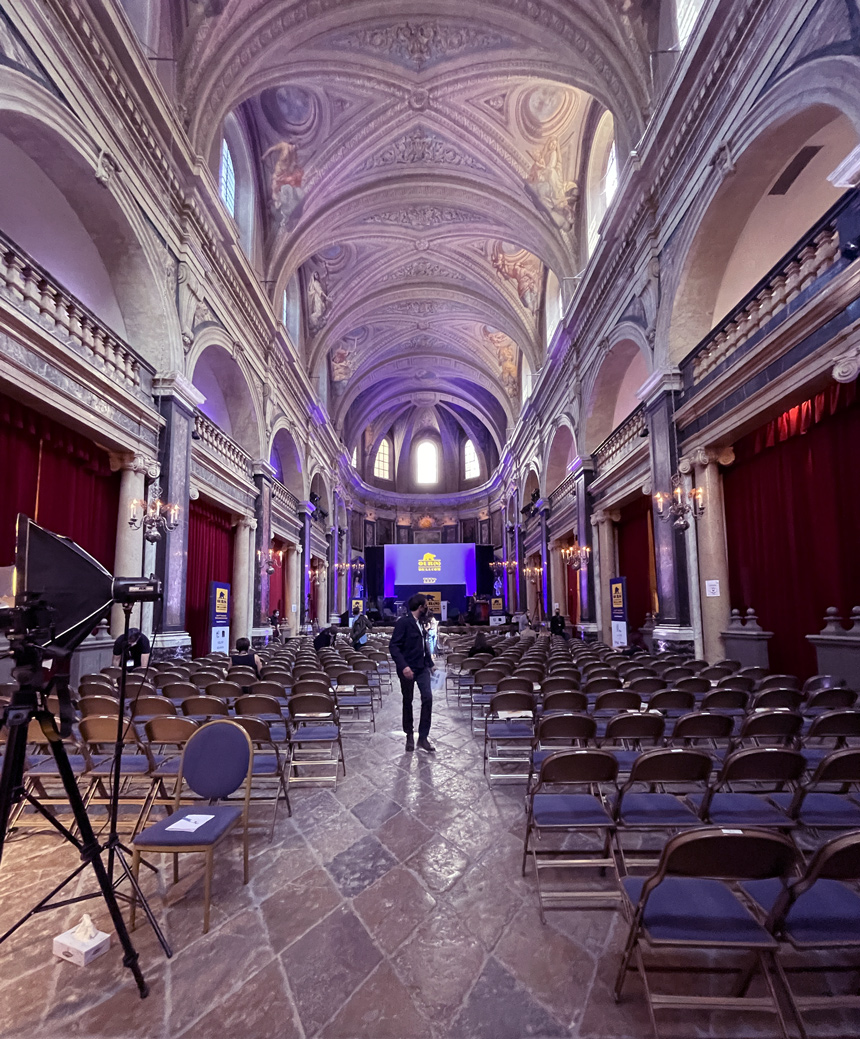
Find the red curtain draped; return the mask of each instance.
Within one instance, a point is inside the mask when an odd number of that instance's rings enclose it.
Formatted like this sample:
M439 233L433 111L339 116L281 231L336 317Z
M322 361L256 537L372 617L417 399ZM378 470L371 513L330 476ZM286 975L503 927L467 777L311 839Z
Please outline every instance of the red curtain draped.
M860 601L860 552L857 545L860 510L860 482L857 478L857 460L860 449L860 413L856 385L836 385L792 408L735 444L736 462L723 473L732 608L757 610L760 626L775 633L770 643L770 664L773 671L807 677L816 671L816 653L804 636L821 631L825 608L835 605L844 616Z
M651 521L651 498L644 495L622 509L620 519L617 525L617 536L619 567L619 575L627 578L627 599L628 623L634 630L639 628L645 623L645 616L652 608L652 585L649 540L649 525ZM602 577L604 581L617 575L609 574Z
M188 562L186 592L186 626L191 636L194 656L202 656L209 652L210 642L209 606L210 584L215 581L231 583L233 578L233 538L232 523L230 515L212 504L198 500L190 503L189 515Z
M0 565L9 565L14 560L15 516L22 511L50 531L69 537L91 554L109 570L113 570L121 473L111 472L108 453L85 437L7 397L0 395L0 456L3 460L2 493L0 497Z

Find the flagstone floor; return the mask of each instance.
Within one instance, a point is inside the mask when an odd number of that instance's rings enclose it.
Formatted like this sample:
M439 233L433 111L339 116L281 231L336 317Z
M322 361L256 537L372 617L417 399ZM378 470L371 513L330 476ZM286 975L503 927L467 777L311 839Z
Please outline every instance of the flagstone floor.
M263 833L252 838L251 881L243 887L238 846L225 848L215 869L211 932L202 936L202 883L171 907L163 906L157 877L145 876L145 888L174 950L168 961L145 922L133 934L151 994L142 1001L116 947L84 969L55 960L50 939L77 921L82 910L57 910L32 919L0 949L0 1035L32 1038L145 1039L289 1039L318 1036L328 1039L519 1039L524 1036L590 1039L639 1039L651 1034L639 979L631 976L622 1004L615 1005L611 990L626 930L620 911L599 909L548 913L546 926L539 921L533 872L520 876L524 816L522 785L489 787L482 773L480 741L470 734L468 715L438 696L432 735L438 754L404 753L396 692L386 695L376 735L346 739L347 776L333 790L292 788L293 818L281 812L272 844ZM0 873L0 929L8 926L77 863L75 853L50 835L8 841ZM723 1013L686 1020L683 1015L664 1014L667 1036L774 1036L772 1019L762 1014L743 1020ZM91 902L95 922L110 930L102 902ZM831 1021L820 1035L857 1035Z

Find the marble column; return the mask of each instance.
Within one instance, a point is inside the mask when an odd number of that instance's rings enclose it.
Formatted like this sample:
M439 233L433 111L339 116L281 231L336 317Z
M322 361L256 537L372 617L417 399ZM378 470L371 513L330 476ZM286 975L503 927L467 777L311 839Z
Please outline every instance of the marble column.
M299 504L298 516L302 524L300 551L301 566L299 572L299 587L301 591L299 602L299 622L302 627L309 622L308 609L308 600L311 593L311 582L309 572L311 561L311 552L310 548L311 536L311 516L313 507L308 501Z
M271 548L272 526L272 493L274 470L270 464L263 460L257 460L253 467L253 478L258 491L255 504L256 531L254 549L253 624L255 628L268 628L268 620L271 613L270 594L270 579L265 566Z
M137 455L124 455L119 460L119 468L121 473L115 549L114 576L133 577L143 576L143 530L134 530L129 526L132 504L134 500L144 500L146 496L145 478L156 479L160 471L157 461ZM115 638L122 634L124 627L124 613L120 605L112 606L110 632ZM131 616L131 626L140 628L140 604L135 604Z
M549 550L551 581L551 600L549 606L549 616L554 615L556 603L563 616L567 618L568 610L567 599L566 565L561 553L566 544L562 541L556 538L549 544Z
M161 469L160 482L165 500L179 505L179 522L177 528L158 543L156 555L156 574L163 581L164 597L161 628L166 637L162 642L190 646L190 638L185 631L185 602L187 569L191 459L191 440L195 410L206 399L181 373L173 372L153 379L153 391L161 417L165 420L160 439L159 461Z
M721 632L727 629L730 619L729 577L722 474L718 466L726 466L734 462L734 453L731 447L712 449L700 449L693 453L691 460L694 466L696 487L702 490L704 513L696 523L698 552L698 578L701 601L703 652L705 659L712 662L725 656Z
M326 582L326 598L324 616L320 618L321 627L328 624L331 615L336 612L336 595L338 578L336 564L338 557L338 540L337 525L329 528L327 532L327 543L326 561L327 565Z
M549 506L547 501L539 501L537 506L540 522L540 550L542 573L542 580L540 588L543 614L545 618L550 618L552 610L553 584L552 580L548 528Z
M583 458L576 461L573 469L576 491L576 532L579 546L591 548L593 554L591 514L588 491L593 475L593 464L590 458ZM580 613L580 627L587 626L591 631L596 622L594 567L590 563L578 570Z
M515 583L517 591L517 603L519 610L527 612L529 605L527 591L527 580L523 571L525 566L524 531L521 523L516 523L515 528L515 557L517 564L515 575Z
M620 519L620 514L616 511L597 510L591 517L591 524L596 530L596 552L592 552L591 562L595 572L598 637L605 642L611 645L611 610L609 581L616 576L616 555L614 523Z
M659 612L657 619L660 628L688 629L690 618L685 531L676 527L673 521L659 518L655 503L653 524ZM659 372L652 376L640 391L646 402L645 408L648 424L651 461L652 492L672 493L671 478L678 468L676 433L674 426L674 400L680 385L680 376L675 372Z
M233 571L231 584L233 595L233 606L231 624L231 645L234 646L238 638L249 638L251 634L251 614L248 591L249 587L249 569L251 565L251 544L250 535L256 527L256 521L249 515L240 518L234 529Z

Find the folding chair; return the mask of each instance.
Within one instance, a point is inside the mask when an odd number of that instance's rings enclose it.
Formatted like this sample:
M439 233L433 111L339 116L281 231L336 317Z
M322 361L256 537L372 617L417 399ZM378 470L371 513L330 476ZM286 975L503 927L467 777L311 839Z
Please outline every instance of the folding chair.
M806 767L805 760L799 752L779 747L755 747L735 751L726 758L718 774L703 795L692 795L689 800L703 822L726 827L750 826L791 830L797 823L783 810L777 807L769 795L784 790L785 786L799 781Z
M856 791L860 778L860 748L845 748L832 752L819 763L812 776L793 793L779 792L771 794L769 798L781 811L785 811L794 822L806 828L818 830L845 830L860 829L860 803L848 796L852 788ZM838 793L821 788L838 787Z
M666 843L655 872L649 877L628 876L622 882L632 919L615 986L615 1001L620 1001L627 974L634 963L643 982L654 1036L660 1039L656 1013L670 1009L682 1011L727 1009L742 1013L750 1011L775 1013L783 1039L790 1039L779 996L788 988L776 956L779 944L772 934L759 922L734 893L728 884L744 880L774 879L782 885L794 867L796 855L792 842L785 836L761 830L728 830L708 828L679 833ZM673 951L683 959L685 978L715 970L710 964L715 955L744 954L744 963L737 969L743 983L749 981L748 957L753 956L766 982L768 996L755 998L735 993L699 995L654 992L650 975L661 970L658 962L646 968L645 952ZM709 953L709 966L699 967L689 954L693 949Z
M629 778L619 790L612 813L617 826L616 839L624 874L630 866L653 868L662 847L650 853L640 846L635 849L637 853L635 858L625 851L623 837L625 833L659 833L668 834L701 826L700 817L681 799L707 783L713 766L712 758L704 751L691 749L658 747L642 751L631 766ZM634 789L644 786L648 789Z
M799 713L784 709L761 709L745 715L733 743L734 748L742 747L747 741L752 741L757 747L765 741L788 747L794 746L802 730L804 719Z
M487 711L492 698L497 692L498 684L505 676L503 672L494 668L482 668L474 673L474 683L471 688L470 703L470 721L473 734L482 734ZM474 724L477 710L478 724Z
M700 710L682 716L676 720L668 740L673 746L696 747L700 740L715 751L722 744L724 750L728 747L734 727L734 720L730 715Z
M187 698L182 702L181 707L183 715L202 723L218 717L226 717L230 714L227 702L214 696L201 695Z
M849 738L860 739L860 711L853 709L839 709L822 713L812 718L811 723L801 742L801 749L807 762L808 769L814 770L820 762L834 750L843 748Z
M483 771L491 784L494 779L528 780L531 747L535 732L535 702L531 693L519 691L497 692L490 700L484 728ZM493 764L501 766L514 764L523 767L515 772L493 771Z
M297 693L289 700L288 707L291 729L288 768L288 784L296 782L311 783L332 782L336 788L339 764L346 771L337 705L331 694L313 693ZM315 769L321 767L328 769L333 766L334 772L332 777L299 771L302 767Z
M335 698L341 717L341 726L345 723L343 712L348 712L353 716L351 720L356 723L354 728L350 731L368 734L376 731L374 704L372 691L365 673L355 670L343 671L338 680L335 692ZM361 709L367 709L369 713L369 721L362 726L361 717Z
M857 694L852 690L842 687L837 688L823 689L812 693L800 709L807 717L829 711L854 708L856 704Z
M522 871L524 876L530 851L535 866L540 918L545 923L545 907L564 909L583 904L591 905L620 900L618 868L612 846L615 825L600 789L601 784L615 785L618 768L615 757L605 750L582 749L556 752L543 759L537 783L528 796L528 815L524 841ZM607 868L612 869L616 882L615 889L589 888L545 887L540 877L547 870L579 870L598 868L603 876ZM602 852L593 853L557 848L539 851L536 844L551 835L567 838L583 833L597 833L603 837ZM572 787L580 788L584 786L589 792L570 792Z
M202 726L190 736L184 748L178 775L173 811L168 817L140 832L133 841L132 872L137 878L142 852L173 854L175 884L179 879L178 855L186 853L205 853L203 934L209 930L211 891L215 850L237 826L241 826L243 841L243 884L249 881L248 817L251 794L254 751L249 736L241 726L230 720L219 719ZM201 799L197 803L182 808L181 799L183 782ZM243 787L242 803L220 803ZM131 902L131 929L135 923L136 899Z
M618 763L619 773L628 773L635 761L642 752L644 742L655 746L661 741L665 728L665 719L659 712L640 713L632 711L627 713L619 713L610 718L603 727L598 721L598 732L601 748L613 753Z
M281 755L279 748L272 739L268 723L258 717L238 716L233 720L248 733L254 748L252 771L252 787L251 802L272 803L272 816L269 831L269 842L273 839L278 806L282 795L287 805L288 815L292 815L287 786L286 761ZM261 789L267 784L274 784L274 791L267 794Z
M785 972L791 1000L804 1036L801 1011L833 1011L839 1009L860 1009L860 997L855 988L847 993L833 993L833 988L822 994L802 994L788 984L788 978L794 973L858 971L860 966L856 961L846 965L844 959L845 952L860 949L860 895L855 888L860 877L860 832L855 831L832 839L817 849L802 876L789 880L787 885L773 879L748 880L741 885L744 892L758 904L767 916L766 926L775 936L790 944L797 954L816 954L809 961ZM836 954L836 958L828 958L827 953ZM851 881L855 887L846 886Z
M548 756L561 750L579 749L594 741L597 727L594 718L585 713L545 713L538 717L535 735L532 742L529 773L527 781L527 791L531 790L534 777L540 770L542 763Z
M555 691L545 694L542 701L538 706L539 713L547 713L555 711L572 712L585 712L588 708L588 700L585 694L579 691L571 690Z
M122 752L120 756L120 772L119 805L124 806L139 806L131 831L132 836L136 833L149 813L150 806L156 793L155 762L146 744L141 743L132 722L124 719L122 730ZM94 805L107 806L111 803L110 788L114 779L114 753L117 736L117 715L111 716L93 716L82 718L79 724L81 739L91 762L87 775L89 785L84 795L84 802L88 809Z

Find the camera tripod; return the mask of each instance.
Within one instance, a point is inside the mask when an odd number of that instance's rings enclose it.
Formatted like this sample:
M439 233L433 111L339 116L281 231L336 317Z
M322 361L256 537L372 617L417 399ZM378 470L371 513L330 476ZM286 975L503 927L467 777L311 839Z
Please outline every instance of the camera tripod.
M102 896L123 950L123 964L131 971L142 999L147 996L149 989L139 965L139 956L132 942L118 903L118 898L140 903L168 959L172 952L125 858L126 850L118 839L117 825L127 663L124 655L120 689L120 700L107 840L102 845L94 832L53 714L47 708L47 696L56 687L62 703L68 698L68 679L53 677L45 689L42 678L43 648L24 637L12 650L16 665L13 674L19 686L3 716L7 739L0 782L0 859L12 807L24 800L43 816L81 854L81 864L56 886L0 937L0 945L35 914ZM73 815L78 836L48 811L24 785L28 729L31 719L38 722L48 742ZM91 865L100 891L54 901L55 897ZM132 888L132 895L118 894L113 878L114 864L119 861L123 874L118 883L127 878ZM124 604L126 643L131 604ZM104 850L109 854L107 868L102 858Z

